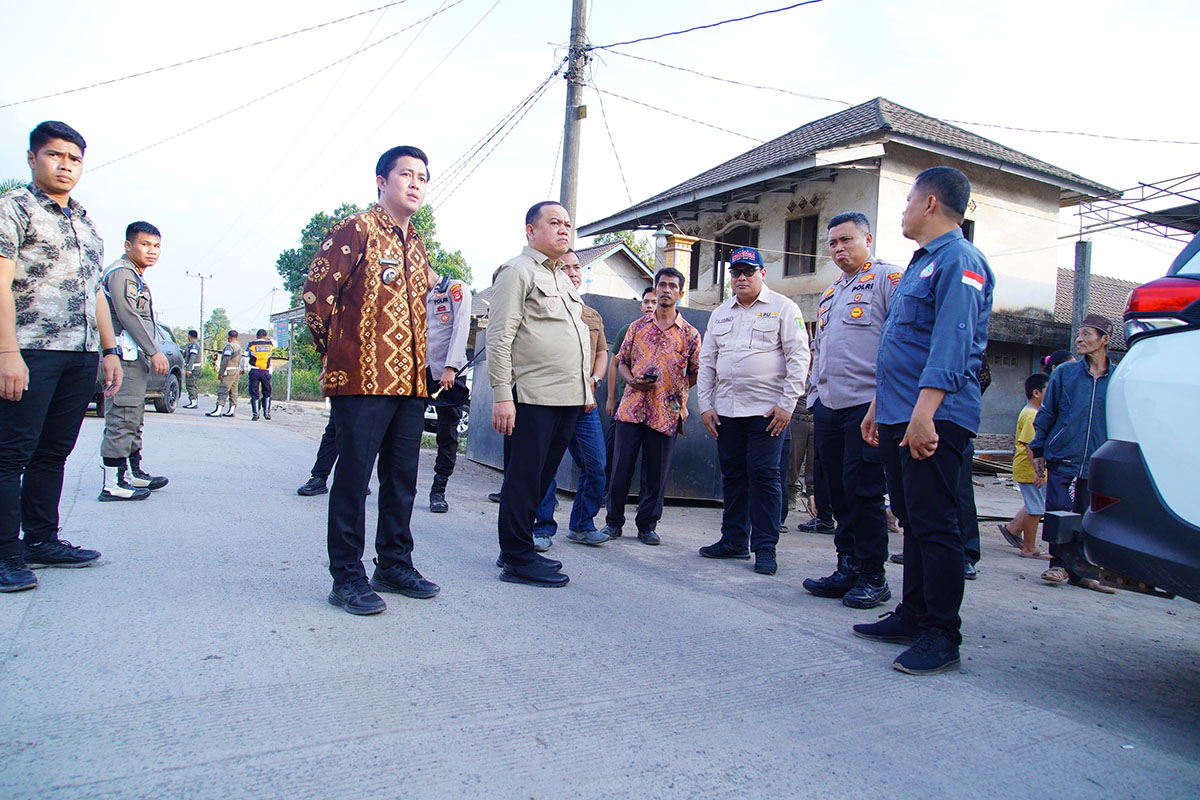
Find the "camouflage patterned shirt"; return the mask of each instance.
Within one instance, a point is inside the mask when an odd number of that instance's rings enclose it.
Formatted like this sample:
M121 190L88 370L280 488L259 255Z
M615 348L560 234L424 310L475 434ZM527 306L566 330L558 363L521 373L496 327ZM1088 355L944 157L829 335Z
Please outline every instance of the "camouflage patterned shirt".
M0 196L0 256L16 263L12 289L15 309L18 346L23 350L96 351L99 345L95 303L102 271L103 243L98 231L82 206L71 198L66 210L35 185L31 184Z

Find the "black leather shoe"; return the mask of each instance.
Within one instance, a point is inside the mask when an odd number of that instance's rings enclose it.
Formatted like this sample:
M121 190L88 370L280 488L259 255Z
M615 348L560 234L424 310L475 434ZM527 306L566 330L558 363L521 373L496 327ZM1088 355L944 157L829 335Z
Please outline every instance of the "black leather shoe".
M27 566L22 555L18 554L0 559L0 592L14 592L29 589L36 588L38 583L35 575Z
M976 565L969 561L964 561L964 580L976 580L978 575Z
M492 492L487 495L488 500L494 503L500 503L500 492Z
M540 564L534 563L526 565L512 565L506 564L499 577L502 581L548 588L557 588L565 586L569 581L569 577L561 572Z
M732 559L749 560L750 556L748 549L741 548L724 540L721 540L711 545L699 548L700 555L707 558L720 559Z
M855 584L842 598L843 605L853 608L866 609L873 608L891 599L892 595L884 573L881 571L873 574L860 573Z
M869 640L908 645L915 644L920 633L917 623L909 619L900 610L884 613L878 622L853 625L853 631L856 636Z
M836 525L831 521L825 520L818 518L813 518L808 521L797 525L797 530L803 533L832 534L836 531Z
M852 589L857 581L858 575L852 557L848 554L838 554L837 567L833 573L826 577L814 579L806 579L801 583L804 589L815 596L829 598L841 598Z
M386 603L372 590L365 577L358 577L346 583L339 584L335 583L332 590L328 596L329 603L342 608L350 614L359 615L370 615L383 612L386 608Z
M637 538L643 543L647 545L659 545L661 542L660 538L654 529L653 530L639 532Z
M327 493L328 489L325 478L312 476L304 485L297 489L297 494L303 496L312 496Z
M776 554L773 548L763 548L755 551L755 562L754 571L759 574L772 575L776 574L777 568Z
M447 513L449 509L448 503L445 497L445 490L448 482L448 478L440 475L435 475L429 497L429 508L432 513Z
M889 555L889 561L896 564L903 565L904 563L904 557L902 552L897 553Z
M422 599L432 598L440 592L440 587L422 576L415 568L402 563L393 566L387 569L379 569L377 559L373 559L376 569L370 583L371 588L378 592L398 593L411 598Z
M101 556L101 552L76 546L65 540L52 540L43 542L31 543L26 542L24 560L27 566L34 569L43 567L74 568L86 567L97 561Z
M959 648L942 631L925 631L920 635L915 644L895 659L892 665L896 670L914 675L932 675L960 669L960 659Z
M533 562L554 570L559 570L563 567L561 561L545 557L540 554L535 553ZM496 567L504 569L507 564L502 553L496 560Z

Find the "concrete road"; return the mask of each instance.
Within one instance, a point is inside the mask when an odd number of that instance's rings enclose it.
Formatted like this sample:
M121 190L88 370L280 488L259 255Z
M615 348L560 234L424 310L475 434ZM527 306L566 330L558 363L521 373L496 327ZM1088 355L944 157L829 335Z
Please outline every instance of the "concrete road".
M962 673L917 679L890 669L900 648L853 638L848 626L876 616L804 594L800 579L830 571L831 537L790 534L780 543L778 576L756 576L748 563L703 560L695 549L716 539L718 509L669 507L660 528L664 545L649 548L628 537L595 549L558 541L551 554L562 559L572 583L560 591L516 586L497 581L495 511L484 495L499 484L497 474L462 460L449 490L450 515L415 512L416 565L443 590L433 601L389 596L385 615L356 619L326 603L325 498L299 498L323 420L311 409L280 410L272 422L205 419L203 409L147 415L146 464L172 481L145 503L98 504L100 420L89 416L68 467L63 503L63 537L105 553L92 569L39 571L39 589L0 597L0 798L563 798L928 797L1195 798L1200 786L1200 606L1184 601L1047 586L1037 579L1041 569L986 533L981 577L967 586ZM422 453L422 495L431 477L432 453ZM368 500L368 530L374 528L375 496ZM890 565L890 579L898 592L901 568Z

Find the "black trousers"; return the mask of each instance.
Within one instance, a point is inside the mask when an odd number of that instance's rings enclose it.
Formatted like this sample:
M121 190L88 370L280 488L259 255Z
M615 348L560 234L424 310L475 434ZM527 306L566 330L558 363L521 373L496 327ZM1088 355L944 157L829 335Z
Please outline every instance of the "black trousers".
M435 463L435 475L448 479L452 474L456 464L459 442L457 428L462 416L462 408L458 406L436 406L437 424L436 433L437 453Z
M541 406L519 402L515 402L516 414L514 432L505 439L505 472L500 494L500 505L498 517L498 537L501 552L507 563L521 565L532 562L534 555L532 532L538 507L546 493L574 433L580 406Z
M413 546L410 524L415 495L421 434L423 425L424 398L403 396L346 396L332 398L331 403L337 414L336 438L338 453L333 483L330 492L328 519L328 546L331 574L336 584L365 576L362 560L365 542L365 499L372 466L377 455L379 484L378 519L375 546L379 568L386 569L401 563L412 565L411 554Z
M783 436L771 436L767 431L768 419L764 417L720 417L717 444L722 477L724 507L722 516L721 539L754 551L765 548L774 548L778 541L782 499L779 471Z
M62 490L65 462L74 447L89 402L95 391L99 357L96 352L23 350L21 354L29 371L29 388L17 402L0 399L0 558L24 553L19 534L23 527L27 543L50 541L57 539L59 524L58 507Z
M870 446L862 438L860 426L869 404L864 404L836 410L827 408L819 399L814 405L815 439L828 488L830 507L837 522L834 539L837 554L853 556L860 570L872 574L883 572L888 543L884 505L884 495L887 489L883 466L878 449Z
M610 469L610 488L607 505L606 524L619 527L625 523L625 508L636 462L641 453L641 488L635 522L639 533L655 530L663 509L666 484L675 437L665 435L643 424L614 421L613 464Z
M939 629L956 644L961 644L959 611L963 595L963 544L959 529L957 498L963 456L970 438L970 432L954 423L939 420L934 423L940 440L933 456L922 460L913 459L908 446L900 447L907 424L879 425L880 452L883 459L893 511L904 530L904 570L902 603L896 612L918 623L922 631Z
M974 450L972 440L968 440L959 481L959 488L957 497L960 531L963 541L965 560L973 564L977 563L981 558L980 545L980 533L972 479Z
M265 369L252 368L249 372L248 388L253 407L261 399L270 399L272 395L271 372Z
M337 429L335 418L334 405L331 401L328 421L319 444L316 459L311 471L311 476L327 479L331 473L338 456L338 449L336 437Z

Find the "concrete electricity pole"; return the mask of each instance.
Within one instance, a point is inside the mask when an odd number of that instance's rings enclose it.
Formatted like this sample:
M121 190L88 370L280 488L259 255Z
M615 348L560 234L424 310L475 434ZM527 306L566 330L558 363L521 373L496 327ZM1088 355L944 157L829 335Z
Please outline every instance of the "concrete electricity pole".
M205 350L204 337L205 333L204 326L204 282L212 278L212 274L207 276L197 273L185 272L186 276L197 278L200 280L200 323L198 328L200 348L200 363L203 365L205 361Z
M1090 273L1092 246L1092 242L1085 240L1076 241L1075 250L1074 288L1073 298L1071 340L1068 350L1072 352L1074 339L1082 325L1083 318L1088 314L1090 295Z
M563 146L560 202L567 211L573 224L571 242L574 247L574 225L578 223L576 216L577 187L581 121L586 117L586 106L582 104L584 79L584 72L588 59L586 48L586 36L587 0L573 0L570 46L568 55L569 63L566 75L567 89Z

